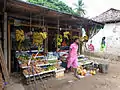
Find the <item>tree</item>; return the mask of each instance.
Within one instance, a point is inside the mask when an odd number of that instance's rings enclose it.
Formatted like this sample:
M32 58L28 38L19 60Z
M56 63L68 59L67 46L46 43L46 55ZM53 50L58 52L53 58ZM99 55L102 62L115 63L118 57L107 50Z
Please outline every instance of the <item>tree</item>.
M69 13L70 14L79 16L80 15L76 12L70 7L63 2L58 0L28 0L28 2L41 5L44 6L45 6L52 9L66 13Z
M73 4L77 7L75 8L76 12L80 15L78 16L84 16L85 14L84 4L82 0L78 0L78 4Z

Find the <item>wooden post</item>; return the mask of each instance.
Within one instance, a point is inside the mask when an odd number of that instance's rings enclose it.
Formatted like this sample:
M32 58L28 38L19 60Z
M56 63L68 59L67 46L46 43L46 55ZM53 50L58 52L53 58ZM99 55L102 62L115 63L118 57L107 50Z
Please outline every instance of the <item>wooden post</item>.
M47 39L46 39L46 51L48 52L48 37L47 37ZM48 34L48 27L47 27L47 34ZM48 36L48 35L47 36Z
M57 25L58 23L57 27L58 27L57 33L59 36L59 27L60 27L59 23L60 25L59 18L58 16L58 21ZM57 51L58 49L58 45L57 46ZM57 42L58 43L58 39Z
M79 54L80 52L80 43L79 45ZM79 38L81 37L80 33L81 34L79 31Z
M73 32L72 34L73 31L71 29L70 34L70 45L72 41L72 36Z
M0 71L0 90L3 90L3 82L2 73Z
M47 53L47 50L48 50L48 37L47 37L47 39L45 39L44 49L45 53ZM48 28L46 27L46 31L45 32L47 32L47 34L48 34ZM48 36L48 35L47 35Z
M8 13L4 12L4 54L6 65L7 63L7 14Z
M2 48L2 29L0 24L0 44ZM0 23L1 24L1 23Z
M2 72L4 76L5 82L8 82L9 84L9 79L10 79L7 67L7 63L6 65L3 53L1 46L0 47L0 63L2 70Z
M8 66L9 74L11 71L11 43L10 30L10 23L8 26Z

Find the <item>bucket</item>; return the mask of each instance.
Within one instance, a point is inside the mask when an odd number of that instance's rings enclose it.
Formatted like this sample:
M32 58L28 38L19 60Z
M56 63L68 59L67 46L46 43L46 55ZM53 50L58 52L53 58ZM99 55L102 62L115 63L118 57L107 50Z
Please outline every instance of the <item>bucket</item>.
M108 66L110 65L106 64L99 64L98 68L99 66L99 72L102 73L107 74L108 72Z
M67 68L67 62L62 62L61 65L62 67Z

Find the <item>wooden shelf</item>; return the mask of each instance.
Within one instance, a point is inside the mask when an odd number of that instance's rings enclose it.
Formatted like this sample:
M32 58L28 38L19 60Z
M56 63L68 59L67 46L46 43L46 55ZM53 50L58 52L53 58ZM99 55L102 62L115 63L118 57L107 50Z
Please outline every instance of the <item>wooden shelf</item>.
M34 76L38 76L43 74L52 73L50 72L55 72L57 69L54 70L46 71L36 74L32 75L25 75L24 73L22 74L26 77L24 78L29 78Z

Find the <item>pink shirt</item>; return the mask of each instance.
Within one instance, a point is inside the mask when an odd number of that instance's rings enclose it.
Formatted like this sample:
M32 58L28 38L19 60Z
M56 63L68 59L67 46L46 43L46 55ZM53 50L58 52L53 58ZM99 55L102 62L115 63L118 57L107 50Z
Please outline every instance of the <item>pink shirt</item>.
M90 51L94 51L94 47L91 43L88 47Z
M74 57L72 58L77 57L78 45L75 43L74 43L70 45L70 49L71 49L69 53L70 57Z

